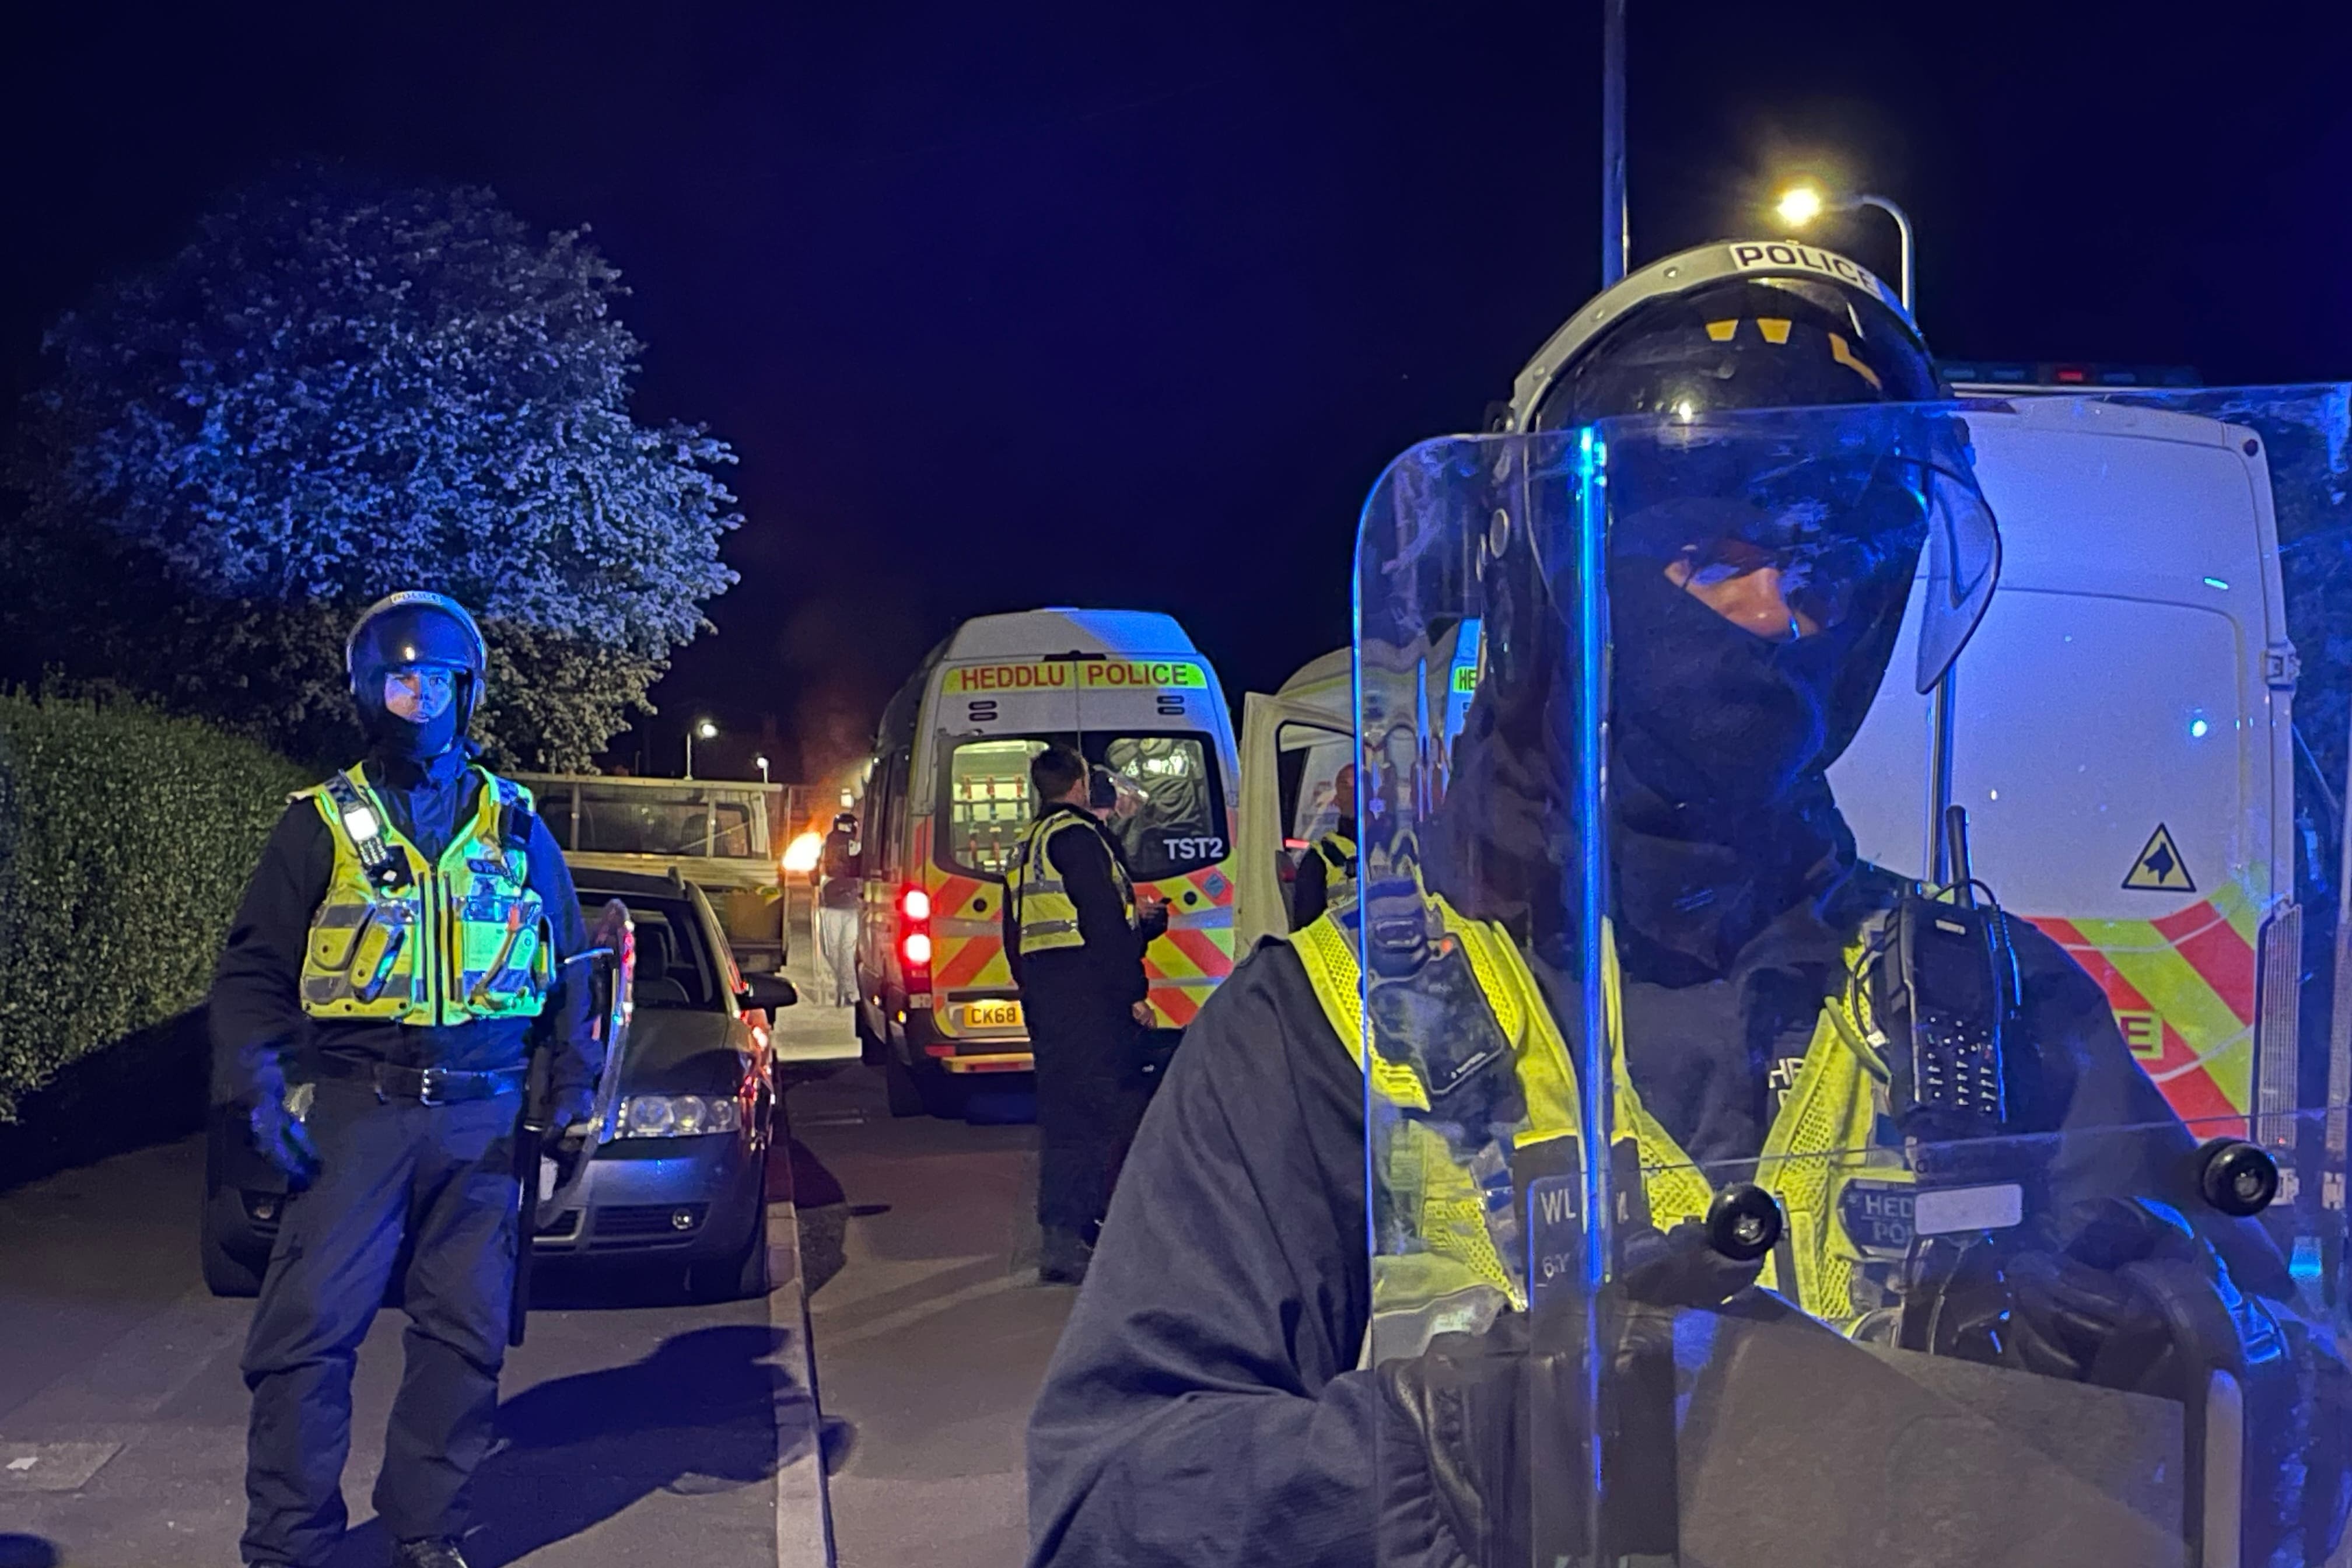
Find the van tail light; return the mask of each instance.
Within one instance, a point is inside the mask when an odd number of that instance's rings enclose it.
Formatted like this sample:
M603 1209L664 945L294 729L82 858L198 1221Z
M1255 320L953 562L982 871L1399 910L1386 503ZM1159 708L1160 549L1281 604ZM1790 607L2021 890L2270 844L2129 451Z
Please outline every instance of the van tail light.
M897 943L908 994L928 994L930 989L930 965L932 958L932 940L929 927L931 910L930 897L923 888L910 885L901 888L897 900L898 925Z

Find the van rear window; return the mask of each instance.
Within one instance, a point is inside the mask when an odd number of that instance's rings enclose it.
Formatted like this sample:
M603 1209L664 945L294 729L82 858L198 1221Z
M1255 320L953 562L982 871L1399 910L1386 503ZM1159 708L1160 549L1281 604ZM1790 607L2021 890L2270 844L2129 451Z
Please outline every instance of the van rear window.
M574 815L567 817L550 812L548 820L562 848L577 852L682 858L761 858L751 804L739 800L711 800L689 786L674 791L636 787L603 793L585 784L580 788Z
M1029 762L1047 744L1044 740L1024 738L965 742L953 748L948 769L941 858L948 868L1000 878L1024 827L1035 814L1028 776Z
M1216 758L1207 737L1192 732L1151 735L1086 735L1081 748L1090 761L1108 772L1117 800L1107 826L1122 850L1130 876L1142 882L1195 871L1224 858L1229 849ZM992 738L960 742L950 752L944 774L937 857L945 868L999 879L1035 810L1028 778L1028 762L1048 743L1045 737Z

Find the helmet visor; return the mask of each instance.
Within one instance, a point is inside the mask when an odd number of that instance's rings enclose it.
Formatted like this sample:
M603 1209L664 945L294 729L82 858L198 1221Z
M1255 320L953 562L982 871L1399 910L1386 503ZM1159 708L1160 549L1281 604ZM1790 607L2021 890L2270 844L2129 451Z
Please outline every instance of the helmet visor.
M455 699L457 673L441 665L418 665L394 671L384 676L382 697L383 709L393 716L415 724L430 723L447 710Z
M1761 571L1773 571L1793 636L1840 626L1864 606L1907 589L1925 553L1927 582L1916 679L1920 690L1931 688L1968 640L1988 601L1999 569L1998 530L1967 465L1966 432L1956 416L1938 411L1892 408L1882 414L1860 409L1840 418L1840 442L1825 450L1815 418L1800 430L1773 416L1612 422L1607 483L1612 493L1612 554L1654 561L1679 582L1698 590Z

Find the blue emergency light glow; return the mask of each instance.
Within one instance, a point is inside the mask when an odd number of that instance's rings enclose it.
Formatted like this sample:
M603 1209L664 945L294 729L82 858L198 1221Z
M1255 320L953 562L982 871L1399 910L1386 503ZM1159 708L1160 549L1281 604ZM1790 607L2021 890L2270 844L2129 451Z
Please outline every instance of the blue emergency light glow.
M2209 575L2202 579L2206 585L2222 591L2227 591L2230 587L2230 584L2222 579Z
M2190 737L2200 739L2209 732L2210 726L2206 719L2200 716L2193 719L2189 726Z

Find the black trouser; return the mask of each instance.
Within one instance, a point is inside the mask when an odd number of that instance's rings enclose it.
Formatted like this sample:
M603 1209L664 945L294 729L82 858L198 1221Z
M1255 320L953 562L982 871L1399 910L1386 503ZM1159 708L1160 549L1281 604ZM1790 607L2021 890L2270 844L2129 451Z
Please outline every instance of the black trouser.
M1106 1214L1112 1186L1143 1110L1147 1092L1139 1070L1139 1030L1125 995L1078 963L1031 954L1024 963L1023 1003L1034 1058L1040 1151L1038 1216L1043 1226L1088 1232Z
M352 1379L357 1349L396 1277L407 1317L404 1373L391 1415L373 1506L394 1539L459 1535L466 1484L491 1445L514 1265L518 1190L510 1164L520 1101L515 1095L444 1105L379 1101L369 1085L332 1079L320 1083L309 1121L321 1158L318 1181L290 1201L268 1268L242 1363L253 1400L248 1438L247 1562L309 1565L324 1561L347 1525L340 1482L349 1447Z

